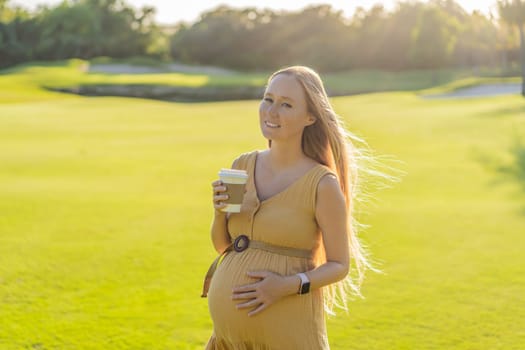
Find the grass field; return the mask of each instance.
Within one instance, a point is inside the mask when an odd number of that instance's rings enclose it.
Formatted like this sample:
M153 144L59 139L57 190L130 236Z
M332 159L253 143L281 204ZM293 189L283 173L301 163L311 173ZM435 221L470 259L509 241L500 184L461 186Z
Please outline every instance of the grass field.
M0 349L202 349L212 330L205 299L200 299L201 280L214 255L208 231L211 218L210 181L241 152L266 147L257 125L257 101L187 104L118 98L86 98L43 91L34 82L35 76L0 74ZM349 314L341 313L327 322L332 349L463 349L524 349L525 339L525 188L523 147L515 144L525 133L525 103L519 96L433 102L420 99L413 93L397 92L334 98L333 103L352 131L365 138L378 154L392 156L401 161L396 166L407 174L398 185L375 193L368 206L360 208L360 220L372 226L362 234L384 274L370 274L362 287L365 298L353 301Z

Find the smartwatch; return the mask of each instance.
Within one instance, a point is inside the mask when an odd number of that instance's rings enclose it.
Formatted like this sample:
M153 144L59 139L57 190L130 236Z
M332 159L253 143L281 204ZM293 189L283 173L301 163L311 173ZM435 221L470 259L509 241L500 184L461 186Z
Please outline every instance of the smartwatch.
M304 273L298 273L297 275L301 280L300 288L299 289L298 294L306 294L309 292L310 288L310 282L306 274Z

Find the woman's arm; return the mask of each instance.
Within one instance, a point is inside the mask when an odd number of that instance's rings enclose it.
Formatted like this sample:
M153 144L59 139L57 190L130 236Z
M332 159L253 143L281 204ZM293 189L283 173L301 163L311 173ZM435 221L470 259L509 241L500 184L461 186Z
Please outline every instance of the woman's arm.
M214 247L219 254L222 254L231 243L230 235L227 230L227 213L221 212L219 210L215 209L213 221L211 227L211 237Z
M347 212L345 199L335 176L331 175L322 178L317 188L316 218L322 232L327 262L306 273L310 281L311 289L319 288L336 282L346 277L348 273L349 265ZM261 279L257 282L233 288L233 300L249 299L237 305L238 308L252 308L248 315L255 315L283 297L297 293L300 285L300 279L297 275L283 276L268 271L248 272L249 277Z
M348 230L348 214L345 199L337 179L332 175L323 177L319 184L316 208L316 218L323 234L323 240L327 262L313 270L306 272L310 280L310 288L315 289L334 283L346 277L348 273L349 267Z

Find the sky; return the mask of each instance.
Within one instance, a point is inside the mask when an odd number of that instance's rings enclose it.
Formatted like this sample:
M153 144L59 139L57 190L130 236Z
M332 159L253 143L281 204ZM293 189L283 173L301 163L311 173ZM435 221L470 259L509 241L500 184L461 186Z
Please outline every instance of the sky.
M126 3L138 8L145 5L152 6L157 9L156 18L157 22L164 24L173 24L181 21L190 22L198 20L200 14L205 11L214 8L220 4L224 4L238 8L246 7L269 8L276 10L298 10L310 5L323 3L324 4L331 4L334 9L343 10L345 16L350 17L358 6L368 9L374 5L379 3L390 9L394 7L396 0L325 0L318 1L296 0L292 1L280 0L268 0L264 1L264 6L261 6L261 1L255 0L222 0L218 1L206 0L193 0L188 2L177 0L126 0ZM486 14L491 10L495 13L495 6L496 0L456 0L466 11L471 12L476 9ZM55 5L63 0L11 0L10 3L22 6L26 8L33 9L40 4Z

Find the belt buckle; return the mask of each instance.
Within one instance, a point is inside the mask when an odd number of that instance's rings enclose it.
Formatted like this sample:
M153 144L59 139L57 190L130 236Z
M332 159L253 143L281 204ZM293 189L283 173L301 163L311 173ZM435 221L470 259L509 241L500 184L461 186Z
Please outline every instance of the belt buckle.
M235 239L233 243L233 249L237 252L239 253L247 249L249 245L249 240L248 236L244 235L241 235L236 238Z

